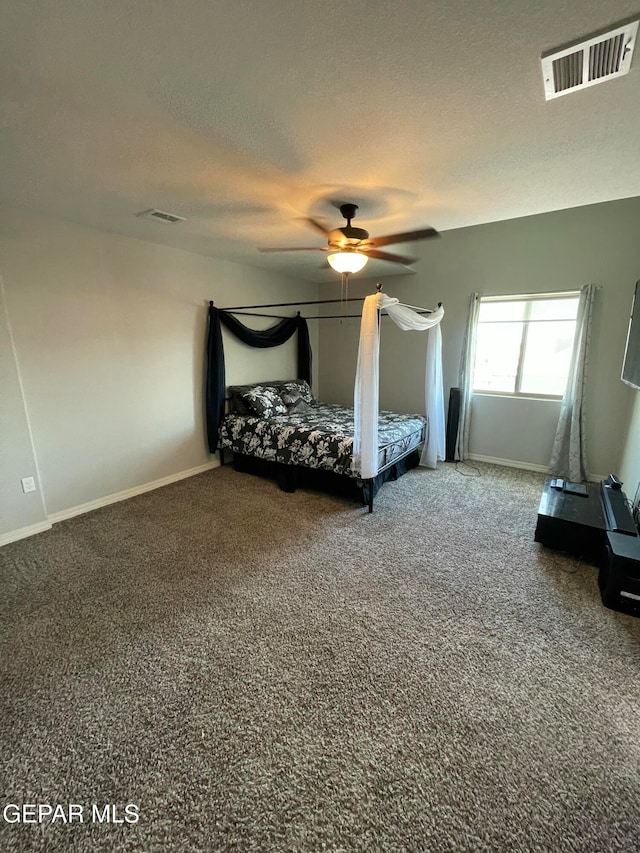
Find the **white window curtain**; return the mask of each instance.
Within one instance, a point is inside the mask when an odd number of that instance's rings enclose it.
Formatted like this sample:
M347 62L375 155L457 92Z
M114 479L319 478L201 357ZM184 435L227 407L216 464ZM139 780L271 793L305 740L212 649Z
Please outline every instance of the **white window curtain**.
M576 323L575 337L566 390L563 399L548 472L556 476L575 481L587 480L586 437L586 409L587 377L592 311L597 285L589 284L581 287Z
M462 462L470 456L469 440L471 417L471 408L473 392L473 376L476 340L476 331L480 302L479 293L472 293L470 301L467 323L463 344L459 376L460 410L454 458Z
M428 421L428 434L423 451L420 464L435 468L437 460L445 458L445 434L441 352L442 348L440 324L445 311L441 306L429 314L420 314L410 306L400 304L398 300L380 293L366 297L363 307L354 396L354 443L353 466L364 480L374 476L378 473L379 354L379 311L384 310L402 330L431 330L427 344L427 361L425 373L425 408Z

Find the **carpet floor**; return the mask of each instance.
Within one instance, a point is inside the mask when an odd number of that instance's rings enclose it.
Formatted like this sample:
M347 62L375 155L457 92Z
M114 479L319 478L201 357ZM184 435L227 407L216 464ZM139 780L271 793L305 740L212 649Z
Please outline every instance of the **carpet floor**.
M602 607L594 567L533 543L543 475L479 464L479 476L463 476L449 463L435 471L416 469L380 490L372 516L345 498L309 491L282 493L274 483L224 467L56 525L52 530L0 549L1 682L0 755L1 790L0 851L524 851L632 851L640 849L640 620ZM30 803L60 808L40 821Z

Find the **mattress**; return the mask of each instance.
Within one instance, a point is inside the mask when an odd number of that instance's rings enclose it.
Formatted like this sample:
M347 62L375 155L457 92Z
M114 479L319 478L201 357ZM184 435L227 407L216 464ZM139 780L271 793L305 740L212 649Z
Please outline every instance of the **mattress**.
M283 464L326 470L356 478L360 476L359 471L352 469L354 408L316 402L303 411L272 416L266 419L254 415L226 414L220 429L220 446L237 453ZM424 440L426 432L426 419L419 415L405 415L382 411L379 415L379 439L378 466L381 471L419 446Z

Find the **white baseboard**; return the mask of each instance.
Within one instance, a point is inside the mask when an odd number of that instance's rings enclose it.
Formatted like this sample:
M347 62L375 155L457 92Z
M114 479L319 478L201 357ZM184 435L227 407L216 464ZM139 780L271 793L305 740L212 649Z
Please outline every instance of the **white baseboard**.
M32 536L44 531L51 529L52 525L50 521L44 521L8 532L0 535L0 547L15 541Z
M123 501L144 493L154 490L220 466L218 458L212 461L196 467L189 469L137 486L79 505L75 506L48 516L50 522L56 523L117 502Z
M549 473L549 466L492 457L476 454L470 454L469 459L507 467L511 467L543 473ZM589 482L599 482L606 477L606 475L596 474L589 474L587 478Z
M50 529L56 523L114 503L122 501L204 472L220 466L220 462L217 458L212 461L150 482L79 505L48 515L48 520L0 535L0 547L11 542L26 538Z
M543 473L548 473L548 465L543 465L493 457L477 454L470 454L469 459L502 466L515 468Z

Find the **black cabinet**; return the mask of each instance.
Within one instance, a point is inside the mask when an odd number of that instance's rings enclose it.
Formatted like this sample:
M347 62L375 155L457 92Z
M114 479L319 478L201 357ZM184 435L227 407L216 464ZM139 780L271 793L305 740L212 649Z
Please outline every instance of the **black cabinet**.
M607 527L600 498L600 486L593 484L587 484L587 496L571 494L551 487L552 480L548 479L545 483L539 507L534 540L553 549L565 551L595 564L600 565L604 556L605 538Z
M587 485L587 494L583 496L552 488L550 478L545 483L539 507L534 540L547 547L568 552L599 567L598 583L603 604L609 608L640 617L640 540L624 494L619 490L612 497L604 483Z
M605 544L606 555L600 569L598 581L603 604L610 608L636 616L640 614L640 537L607 531Z

